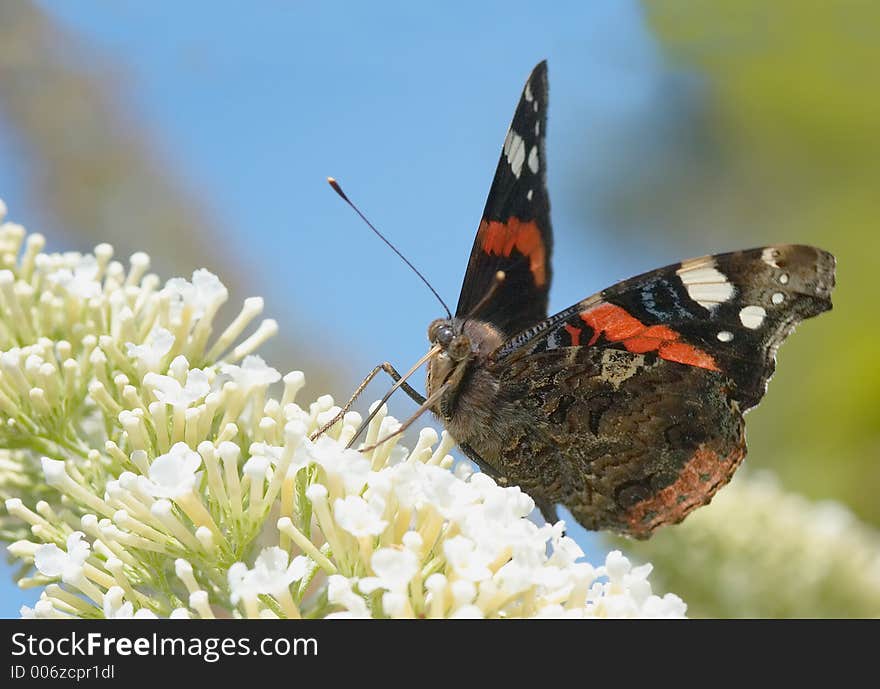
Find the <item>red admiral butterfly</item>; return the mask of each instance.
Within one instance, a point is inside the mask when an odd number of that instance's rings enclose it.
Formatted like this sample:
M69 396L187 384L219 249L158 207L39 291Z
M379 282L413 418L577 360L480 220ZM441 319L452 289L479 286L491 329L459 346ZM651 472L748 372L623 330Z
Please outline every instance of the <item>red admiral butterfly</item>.
M468 264L455 316L434 321L427 332L433 349L416 365L428 360L427 400L407 385L388 363L374 369L388 371L412 397L436 414L471 459L500 482L518 485L535 499L548 521L556 521L555 504L563 503L586 529L608 529L643 539L658 527L678 522L725 486L746 454L743 413L758 403L775 368L775 350L800 321L830 309L836 259L831 254L807 245L777 245L687 260L621 282L548 318L552 238L545 174L545 143L548 88L546 61L539 63L528 78L506 138Z

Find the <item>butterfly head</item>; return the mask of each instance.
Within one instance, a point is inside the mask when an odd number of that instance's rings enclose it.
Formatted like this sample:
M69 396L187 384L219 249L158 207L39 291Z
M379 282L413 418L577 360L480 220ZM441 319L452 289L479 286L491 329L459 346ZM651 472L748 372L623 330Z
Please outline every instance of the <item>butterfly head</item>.
M428 365L428 390L429 394L441 385L449 384L454 390L464 378L466 372L473 363L482 364L505 340L503 333L487 322L471 318L456 317L451 319L440 318L431 323L428 330L428 338L432 346L439 348L438 354L432 357Z
M457 325L454 319L441 319L434 320L430 325L428 331L428 339L432 345L439 345L441 349L441 356L446 355L451 361L456 362L464 360L470 356L472 352L471 339L464 333L460 321Z

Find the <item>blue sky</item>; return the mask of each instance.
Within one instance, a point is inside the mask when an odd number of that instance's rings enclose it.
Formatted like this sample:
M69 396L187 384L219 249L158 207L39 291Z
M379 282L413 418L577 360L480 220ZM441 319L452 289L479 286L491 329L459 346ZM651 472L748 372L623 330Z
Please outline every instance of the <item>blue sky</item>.
M401 2L355 3L252 2L246 12L235 2L141 3L131 1L40 4L88 47L98 68L116 77L124 107L157 144L156 156L218 219L217 241L238 257L255 294L266 296L267 310L285 330L308 340L336 366L350 372L351 388L373 364L387 359L405 369L426 350L426 324L442 313L431 295L326 186L325 176L335 175L368 216L423 271L447 302L454 304L505 133L524 80L534 64L547 57L550 71L548 178L556 239L551 309L561 309L615 281L680 257L641 252L637 263L606 241L589 219L590 199L610 162L608 142L626 139L628 125L656 107L665 68L634 0L544 3L527 2L426 4ZM15 148L0 120L0 190L13 219L26 225L40 213L24 199ZM0 616L16 616L20 605L34 597L14 589L7 568L0 571ZM572 533L595 561L599 551L594 537L573 526ZM391 411L402 417L413 407L402 400ZM380 397L383 386L377 383L368 399Z

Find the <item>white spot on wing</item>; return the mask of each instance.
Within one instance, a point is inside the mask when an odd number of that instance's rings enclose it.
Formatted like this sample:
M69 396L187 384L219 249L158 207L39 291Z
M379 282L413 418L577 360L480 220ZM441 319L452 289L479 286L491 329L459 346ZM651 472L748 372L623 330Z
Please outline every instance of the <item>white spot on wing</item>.
M705 308L712 309L732 298L735 293L735 288L717 268L713 259L698 259L683 263L676 273L687 291L690 298Z
M525 145L523 139L512 129L510 129L504 143L503 151L515 177L519 179L525 160Z
M532 201L533 195L533 190L531 189L529 189L526 195L526 197L528 201Z
M533 102L533 95L531 89L530 82L526 82L524 95L527 102Z
M764 263L774 268L779 268L779 266L776 262L776 258L780 255L777 249L771 247L763 248L761 259Z
M540 121L535 121L534 133L536 137L540 136Z
M535 101L533 103L533 108L534 112L537 112L539 108L538 103L539 102Z
M534 175L539 171L539 166L537 146L533 146L530 151L528 157L528 164L529 168Z
M733 340L734 335L729 331L721 331L717 333L717 339L722 342L729 342Z
M786 296L781 292L776 292L771 296L771 300L774 305L777 305L783 302Z
M561 329L550 334L550 335L547 339L547 349L552 350L556 349L562 346L561 337Z
M788 283L789 281L789 276L786 274L781 274L779 278L779 282L784 285Z
M749 305L740 310L739 316L743 325L750 329L758 329L762 324L766 315L766 311L763 307L754 305Z

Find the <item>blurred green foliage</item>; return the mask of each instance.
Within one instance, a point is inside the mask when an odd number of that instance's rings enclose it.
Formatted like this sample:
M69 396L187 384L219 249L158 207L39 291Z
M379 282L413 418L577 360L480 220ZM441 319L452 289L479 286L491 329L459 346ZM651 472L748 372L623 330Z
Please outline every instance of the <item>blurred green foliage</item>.
M868 618L880 616L880 530L861 523L842 504L832 501L810 501L800 495L783 490L770 473L742 470L708 507L698 510L677 527L662 529L649 540L638 544L639 555L654 564L653 579L660 590L676 591L688 604L688 617L758 618L822 618L831 617Z
M676 78L668 81L671 106L640 134L648 142L652 133L670 133L669 139L651 143L636 164L622 165L606 196L606 224L617 234L633 227L652 227L686 256L778 242L813 243L833 252L839 261L833 311L803 325L780 349L777 372L760 407L747 416L748 468L771 468L786 489L753 486L745 476L680 525L664 529L645 544L628 542L623 546L638 557L652 560L668 586L689 602L691 616L840 617L880 615L879 533L850 517L834 518L834 511L811 506L796 494L841 500L869 524L880 525L880 319L880 292L876 285L880 264L880 93L876 86L880 55L880 3L867 1L803 2L796 0L656 0L644 3L646 16ZM673 127L669 123L669 112L682 114Z
M748 416L749 466L772 467L788 487L812 496L843 499L861 518L880 525L880 351L880 292L876 284L880 262L880 94L876 84L880 61L880 3L867 1L803 2L796 0L656 0L644 3L647 19L673 71L688 88L670 90L668 99L679 101L669 111L681 113L672 143L651 145L631 166L621 166L617 179L609 181L605 224L617 234L629 227L655 227L665 243L675 243L683 256L777 242L813 243L833 252L839 258L833 311L803 325L780 350L779 367L762 405ZM667 121L653 131L670 132Z

